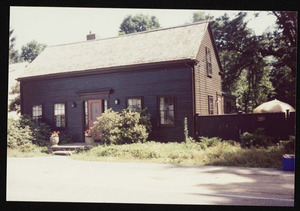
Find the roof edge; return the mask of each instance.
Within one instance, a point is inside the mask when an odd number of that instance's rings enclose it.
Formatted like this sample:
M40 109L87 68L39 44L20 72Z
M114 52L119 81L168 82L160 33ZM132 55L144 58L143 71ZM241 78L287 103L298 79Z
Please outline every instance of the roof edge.
M168 27L164 28L161 28L144 31L132 33L121 35L110 37L103 38L91 40L87 40L70 43L60 44L49 46L46 47L49 48L53 47L69 45L82 43L89 42L102 41L100 40L116 39L122 37L132 36L141 34L154 32L159 31L167 30L176 28L187 27L189 26L207 23L211 23L210 22L206 20L204 21L200 21L192 23L179 25L175 26Z
M193 63L198 62L194 59L187 58L187 59L174 60L158 62L145 63L141 64L126 65L120 66L115 66L103 68L98 68L86 70L79 70L68 72L62 72L43 75L19 77L19 78L15 79L20 82L21 81L39 79L50 79L60 77L80 76L85 75L90 75L106 73L112 73L124 70L125 69L131 68L130 70L140 69L140 68L157 66L161 66L173 64L184 63L189 62Z

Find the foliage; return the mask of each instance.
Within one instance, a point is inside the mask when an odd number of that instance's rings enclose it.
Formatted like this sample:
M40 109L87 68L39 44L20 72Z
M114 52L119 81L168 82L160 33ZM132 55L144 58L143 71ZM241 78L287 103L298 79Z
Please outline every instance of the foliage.
M20 83L18 82L13 86L11 88L11 92L8 94L13 95L18 95L14 98L13 98L9 104L9 111L16 111L18 114L20 111L21 100L20 97Z
M188 142L188 137L189 139L188 132L188 128L187 117L185 117L184 120L184 130L185 142Z
M7 147L14 149L18 148L20 151L24 152L28 152L34 149L34 146L32 142L33 140L33 133L29 126L27 125L21 125L20 121L12 119L8 119L7 138Z
M259 50L263 44L261 37L255 35L247 26L247 22L245 22L246 12L239 12L234 18L230 19L226 13L222 16L218 18L214 18L209 16L204 16L204 13L193 13L193 22L201 20L210 20L211 25L220 59L224 72L222 84L224 91L230 92L237 96L237 105L239 109L247 113L253 111L251 110L264 102L274 97L274 88L269 75L270 73L270 61L263 56Z
M281 146L283 146L286 154L295 154L295 136L290 136L290 139L285 141L279 141L278 145Z
M9 111L17 111L15 112L20 113L20 108L21 102L20 95L17 96L11 100L10 104L9 105Z
M120 35L132 33L150 30L160 28L160 25L157 18L154 16L149 17L149 16L141 14L133 16L130 15L126 16L120 26L119 36Z
M84 135L87 137L91 137L92 135L92 131L93 130L89 129L85 131L84 130Z
M24 60L25 61L31 62L45 49L47 45L45 44L38 43L38 42L34 40L30 42L23 46L22 45L20 58Z
M174 142L164 143L155 142L151 141L143 143L138 143L119 145L99 145L87 151L82 151L72 155L73 159L88 160L113 161L148 162L152 162L176 164L201 165L211 165L232 166L251 167L282 168L282 163L281 158L283 154L289 154L293 152L293 149L291 144L292 140L284 142L280 144L268 146L264 148L258 148L254 147L246 148L242 148L239 143L236 142L223 140L216 138L203 138L203 141L207 143L204 148L202 142L191 142L187 143L183 142L179 143Z
M108 109L105 113L101 115L95 123L92 129L94 133L101 133L101 138L105 143L114 144L134 143L139 142L145 142L149 134L149 130L151 133L151 127L150 116L145 111L137 111L133 112L128 109L124 109L121 113L113 111L112 109Z
M16 39L13 35L14 29L10 29L9 32L9 64L16 63L19 61L19 55L18 51L14 48Z
M63 144L71 143L73 138L71 133L67 130L64 130L60 132L59 137L59 141L62 145Z
M209 147L215 146L216 145L222 141L222 139L217 137L210 138L204 137L199 137L199 147L200 145L201 149L205 149L204 150L208 148Z
M296 91L296 74L297 68L296 64L297 52L297 19L298 19L296 11L274 11L270 14L276 16L276 29L272 32L268 32L264 33L261 37L263 44L259 50L263 56L272 56L273 59L272 64L272 71L271 73L272 81L274 84L276 93L276 98L283 101L288 103L294 107L295 107Z
M256 147L265 147L270 146L273 140L272 138L265 135L264 130L263 128L258 128L253 134L248 132L244 132L241 136L241 145L243 148Z
M33 134L34 140L33 138L33 143L39 146L48 146L49 144L49 139L51 134L51 130L50 126L45 123L41 123L39 126L35 126L32 128Z
M51 137L58 137L60 133L60 131L53 131L53 134L52 132Z
M23 115L17 120L9 119L8 121L7 138L8 142L7 146L10 148L15 148L19 149L23 152L28 152L32 150L37 146L45 146L49 145L49 138L51 134L51 130L49 126L45 123L41 123L39 126L35 126L34 122L33 121L29 115Z

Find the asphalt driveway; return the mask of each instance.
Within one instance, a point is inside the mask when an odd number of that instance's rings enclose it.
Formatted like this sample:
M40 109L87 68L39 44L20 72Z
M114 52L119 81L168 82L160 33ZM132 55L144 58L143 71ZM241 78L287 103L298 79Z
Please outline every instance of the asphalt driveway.
M20 158L7 158L7 201L59 202L129 203L158 204L187 204L212 205L279 206L294 206L294 172L289 172L278 169L201 166L191 166L143 163L123 163L109 162L79 161L63 156L52 156L48 157Z

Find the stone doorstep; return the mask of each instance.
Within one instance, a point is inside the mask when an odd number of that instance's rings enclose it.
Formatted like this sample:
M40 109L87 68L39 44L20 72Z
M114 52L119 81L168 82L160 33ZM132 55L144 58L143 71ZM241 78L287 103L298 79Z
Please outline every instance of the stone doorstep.
M52 154L57 155L66 155L64 156L69 155L73 155L71 154L75 151L53 151Z

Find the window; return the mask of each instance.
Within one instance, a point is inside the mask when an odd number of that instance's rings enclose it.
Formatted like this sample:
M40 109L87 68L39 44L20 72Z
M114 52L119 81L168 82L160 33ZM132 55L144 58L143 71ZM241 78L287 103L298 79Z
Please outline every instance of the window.
M55 126L58 127L66 127L65 110L65 104L63 103L56 103L58 104L54 104L54 112Z
M175 123L175 98L173 97L159 97L159 111L160 121L160 125L174 125Z
M127 107L128 107L130 111L136 111L140 109L142 109L142 98L140 97L135 97L131 98L127 98Z
M36 105L32 107L32 114L33 120L36 126L40 125L42 118L42 105Z
M85 128L88 129L88 123L89 125L88 118L88 101L84 101L84 107L85 119L84 117L85 123Z
M104 103L103 108L103 112L106 112L108 109L108 101L106 100L104 100L103 105Z
M213 106L213 96L208 96L208 114L213 114L214 109Z
M211 54L210 49L206 47L205 50L206 48L206 65L207 75L211 76L212 74L212 67L211 58Z

